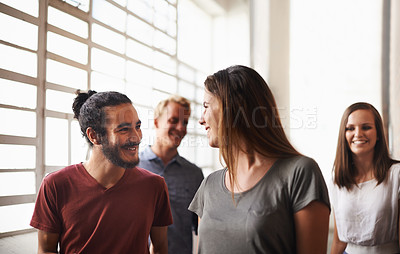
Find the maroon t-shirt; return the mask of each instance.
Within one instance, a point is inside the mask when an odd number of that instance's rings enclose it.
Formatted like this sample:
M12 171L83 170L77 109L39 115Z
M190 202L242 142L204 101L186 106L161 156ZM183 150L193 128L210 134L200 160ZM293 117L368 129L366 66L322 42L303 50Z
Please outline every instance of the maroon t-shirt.
M165 182L163 178L138 167L126 170L122 178L112 187L107 189L100 185L86 170L82 164L72 165L48 175L43 181L39 191L33 216L30 225L40 230L60 234L60 253L149 253L148 246L148 237L152 226L167 226L172 224L172 219L167 189Z

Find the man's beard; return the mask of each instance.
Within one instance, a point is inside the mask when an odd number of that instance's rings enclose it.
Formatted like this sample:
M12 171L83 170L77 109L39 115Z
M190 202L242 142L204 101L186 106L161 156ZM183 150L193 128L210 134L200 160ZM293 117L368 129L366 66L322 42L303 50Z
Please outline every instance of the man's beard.
M128 162L123 160L120 155L120 148L119 144L111 145L110 146L109 141L107 136L106 134L103 138L102 145L102 151L104 155L109 161L115 165L126 169L130 168L134 168L139 162L139 159L136 159L136 160L132 162ZM138 145L138 143L134 143L128 142L130 143L127 143L122 147L127 146Z

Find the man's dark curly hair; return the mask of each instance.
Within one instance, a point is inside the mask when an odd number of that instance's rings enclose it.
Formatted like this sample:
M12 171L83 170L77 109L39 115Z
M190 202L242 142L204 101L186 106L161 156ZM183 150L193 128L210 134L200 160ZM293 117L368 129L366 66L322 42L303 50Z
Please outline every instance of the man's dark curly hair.
M84 92L77 90L76 92L77 96L74 100L72 107L74 114L74 118L76 118L79 122L82 134L86 139L91 146L93 146L86 134L86 131L88 127L92 128L100 138L106 135L105 121L106 123L106 115L103 108L107 106L116 106L121 104L130 103L132 104L131 100L125 95L118 92L111 91L105 92L101 92L97 93L96 91L90 90L88 92Z

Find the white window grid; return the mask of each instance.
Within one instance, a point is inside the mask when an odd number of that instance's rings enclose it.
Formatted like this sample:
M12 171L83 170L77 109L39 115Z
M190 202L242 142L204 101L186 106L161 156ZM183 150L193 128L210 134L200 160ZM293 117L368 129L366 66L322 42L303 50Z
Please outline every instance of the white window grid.
M194 128L188 128L188 134L180 151L193 155L190 159L203 168L211 168L216 155L210 160L205 160L201 158L207 152L205 148L207 144L206 137L197 124L200 116L202 84L204 75L201 71L180 61L177 57L178 46L177 37L177 1L158 0L176 10L174 20L176 28L175 33L160 29L151 22L140 17L126 7L116 3L121 1L102 0L106 3L110 4L123 12L136 18L166 37L172 38L175 43L175 48L167 50L158 48L154 45L149 45L127 34L126 29L121 31L92 17L92 8L95 0L88 1L89 7L87 12L79 9L83 6L74 7L69 3L58 0L38 0L38 15L35 16L0 2L0 14L4 14L29 23L37 27L38 35L37 49L19 45L0 38L0 46L4 45L23 52L27 52L35 54L37 58L37 70L35 75L26 75L13 70L0 68L0 79L24 83L36 87L36 108L30 108L0 103L0 109L8 109L36 113L36 126L26 126L26 128L36 128L36 135L32 137L0 134L0 145L15 145L34 146L36 151L35 167L25 168L0 168L0 174L5 173L31 172L35 173L35 187L37 191L44 176L49 173L71 164L73 147L71 139L71 126L76 123L71 112L65 112L48 109L46 98L49 93L63 93L73 96L77 88L54 82L49 82L46 78L48 61L54 61L86 72L86 90L92 89L92 50L98 49L124 60L125 64L125 74L122 80L125 86L122 92L126 92L130 85L126 78L127 62L131 62L148 69L152 73L157 73L166 77L172 77L173 83L172 88L164 89L159 83L151 84L150 88L151 94L157 94L156 99L164 98L173 93L182 93L192 101L192 110L191 123ZM91 33L93 26L99 26L124 37L125 41L130 40L146 47L154 52L170 58L173 66L166 70L131 57L126 54L126 50L122 53L94 42ZM62 165L56 165L46 164L46 119L62 119L68 122L66 134L68 159ZM86 64L49 51L46 47L49 33L53 35L60 35L73 41L82 43L88 47ZM47 23L48 15L48 8L52 8L72 16L88 24L87 39L51 24ZM36 193L31 194L0 196L0 207L20 204L35 203ZM155 104L136 103L133 98L134 105L141 111L151 112ZM29 228L7 232L0 232L0 237L26 232L33 230ZM150 134L152 127L150 122L147 130Z

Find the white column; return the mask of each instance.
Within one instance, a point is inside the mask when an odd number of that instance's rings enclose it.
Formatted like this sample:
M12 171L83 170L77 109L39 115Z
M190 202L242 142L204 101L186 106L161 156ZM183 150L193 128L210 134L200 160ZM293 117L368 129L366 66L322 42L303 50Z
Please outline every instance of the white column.
M289 72L289 59L290 45L289 41L290 27L290 0L251 0L251 64L267 82L275 97L280 114L281 120L287 135L289 135L290 113L290 95Z
M400 1L396 0L391 0L391 39L390 46L391 44L390 61L390 114L389 139L391 144L391 148L392 156L396 159L400 159Z

